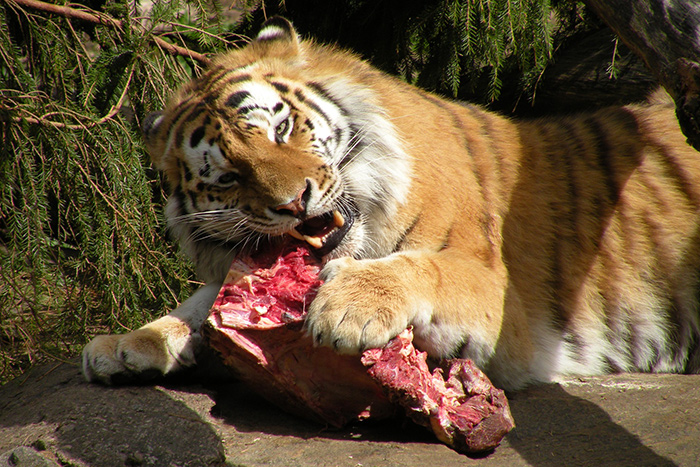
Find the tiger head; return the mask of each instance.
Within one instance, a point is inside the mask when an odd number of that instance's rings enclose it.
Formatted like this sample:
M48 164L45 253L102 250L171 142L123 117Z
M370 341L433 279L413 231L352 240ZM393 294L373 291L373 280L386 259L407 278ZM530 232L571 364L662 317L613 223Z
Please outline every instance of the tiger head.
M215 244L239 251L247 246L258 247L272 237L289 235L308 242L319 257L327 259L342 256L373 257L387 254L382 232L388 227L397 208L407 197L410 163L376 93L366 84L367 76L376 72L351 54L299 39L290 22L277 16L267 21L253 43L217 58L202 76L181 88L163 112L151 114L144 122L145 143L155 166L164 172L171 190L166 215L180 243Z

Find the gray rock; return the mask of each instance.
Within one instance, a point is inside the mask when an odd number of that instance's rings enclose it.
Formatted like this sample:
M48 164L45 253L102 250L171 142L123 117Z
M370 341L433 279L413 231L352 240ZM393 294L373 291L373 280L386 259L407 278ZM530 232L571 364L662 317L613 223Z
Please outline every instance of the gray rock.
M58 463L41 455L37 450L24 446L20 446L1 454L0 455L0 466L25 467L61 467Z
M51 367L40 367L0 388L0 453L39 442L47 449L40 454L70 466L258 466L313 467L472 466L488 467L495 466L699 466L700 458L700 375L616 375L569 380L558 384L541 385L508 396L516 427L493 453L476 459L461 455L436 441L432 434L406 420L358 423L341 430L333 430L290 416L260 399L254 391L238 383L194 384L182 380L154 386L105 387L84 382L77 366L63 364Z

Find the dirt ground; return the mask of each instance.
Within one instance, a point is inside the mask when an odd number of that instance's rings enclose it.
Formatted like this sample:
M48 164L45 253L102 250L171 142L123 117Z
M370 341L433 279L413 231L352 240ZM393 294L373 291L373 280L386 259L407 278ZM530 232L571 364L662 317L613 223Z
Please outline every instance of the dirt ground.
M161 385L110 388L83 382L77 363L39 367L0 388L0 466L284 466L288 467L361 466L596 466L700 466L700 375L620 375L572 380L557 384L539 386L508 396L517 426L494 452L477 459L459 454L436 441L430 433L404 420L359 423L341 430L332 430L288 415L258 398L252 390L238 383L189 384L185 381L171 381Z

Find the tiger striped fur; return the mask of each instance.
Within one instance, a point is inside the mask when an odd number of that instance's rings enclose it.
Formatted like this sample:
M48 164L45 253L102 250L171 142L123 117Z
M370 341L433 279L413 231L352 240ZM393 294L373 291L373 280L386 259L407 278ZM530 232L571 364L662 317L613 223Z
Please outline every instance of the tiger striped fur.
M144 125L147 146L156 167L163 171L173 192L166 209L172 230L208 284L169 315L123 336L98 336L84 350L84 371L88 379L109 382L150 372L165 373L194 364L200 326L233 257L244 249L259 248L287 233L308 241L324 259L323 284L309 311L306 327L316 342L349 354L384 344L408 325L413 325L417 346L435 357L460 356L471 358L501 387L515 389L532 382L554 380L566 375L587 375L621 371L695 372L699 371L700 155L687 145L676 120L673 105L665 99L574 116L515 122L479 107L446 100L381 73L349 53L300 39L286 19L272 18L248 47L220 56L206 73L183 87L163 113L151 115Z

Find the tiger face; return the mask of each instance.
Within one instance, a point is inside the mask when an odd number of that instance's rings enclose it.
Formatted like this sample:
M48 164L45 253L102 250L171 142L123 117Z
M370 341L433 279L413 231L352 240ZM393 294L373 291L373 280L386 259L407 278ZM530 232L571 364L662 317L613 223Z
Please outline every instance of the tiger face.
M380 219L388 217L404 199L410 164L397 141L393 128L376 106L374 97L369 90L354 86L336 75L305 77L300 59L300 44L290 25L282 20L271 22L245 53L235 52L222 58L205 74L185 89L164 112L150 115L144 125L147 147L156 166L165 173L172 190L167 212L172 228L183 243L219 243L238 251L270 238L287 234L307 242L319 257L376 256L383 253L381 246L368 240L382 228Z

